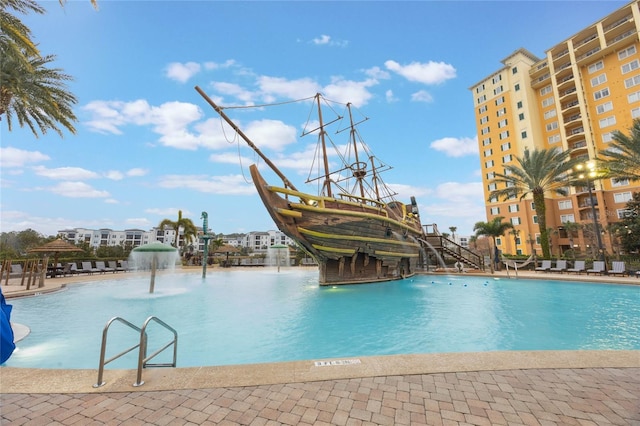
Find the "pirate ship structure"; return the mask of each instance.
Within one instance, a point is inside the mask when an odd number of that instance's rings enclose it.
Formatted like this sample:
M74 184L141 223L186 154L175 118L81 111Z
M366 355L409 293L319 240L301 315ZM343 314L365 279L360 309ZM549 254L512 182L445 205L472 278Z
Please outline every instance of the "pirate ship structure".
M373 156L360 137L353 119L351 103L344 106L350 121L344 130L349 130L348 149L337 156L342 163L331 170L328 149L335 146L327 143L327 126L344 118L339 116L327 124L323 120L323 108L328 102L319 94L314 97L314 107L317 111L317 128L304 131L303 135L314 133L318 135L318 147L320 170L319 177L310 178L306 183L315 182L319 189L317 195L300 191L278 168L206 94L197 86L197 91L234 130L264 161L282 181L282 186L270 185L260 173L256 164L250 166L251 177L264 205L279 229L296 242L319 263L319 284L324 285L366 283L395 280L412 276L425 264L427 255L425 247L426 239L421 223L417 204L413 196L407 204L398 201L379 176L382 171L390 169Z

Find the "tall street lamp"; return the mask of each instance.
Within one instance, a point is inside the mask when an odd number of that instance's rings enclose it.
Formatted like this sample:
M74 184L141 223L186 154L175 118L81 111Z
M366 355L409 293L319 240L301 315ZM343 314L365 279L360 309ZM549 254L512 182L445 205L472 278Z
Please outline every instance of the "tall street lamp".
M588 161L577 165L575 167L578 172L578 178L582 180L586 180L593 219L594 232L595 232L599 256L599 260L604 261L604 250L600 233L595 204L591 184L593 180L597 175L595 168L595 163L592 161Z

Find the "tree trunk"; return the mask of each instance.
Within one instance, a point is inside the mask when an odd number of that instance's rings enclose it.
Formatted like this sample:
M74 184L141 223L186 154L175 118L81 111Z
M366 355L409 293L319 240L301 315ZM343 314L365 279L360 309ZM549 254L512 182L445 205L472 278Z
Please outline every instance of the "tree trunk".
M540 191L533 191L533 198L535 206L537 218L538 218L538 225L540 233L540 241L542 252L543 258L547 259L551 259L550 251L547 227L546 222L546 208L544 196L544 192Z

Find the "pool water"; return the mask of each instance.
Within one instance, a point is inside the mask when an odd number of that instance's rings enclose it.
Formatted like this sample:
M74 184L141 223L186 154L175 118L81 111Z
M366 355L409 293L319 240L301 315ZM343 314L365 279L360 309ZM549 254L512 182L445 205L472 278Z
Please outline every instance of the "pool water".
M98 368L102 330L110 318L119 316L140 327L149 316L156 316L178 331L178 367L238 364L398 354L519 350L640 350L640 286L635 286L515 279L499 279L465 276L417 276L406 280L376 284L324 287L318 285L316 270L268 269L216 271L203 279L200 274L180 273L157 276L154 294L149 294L149 279L114 276L114 280L71 286L62 292L10 300L13 306L12 321L29 326L31 334L17 344L18 349L4 365L16 367L45 368ZM119 323L114 323L109 331L107 358L137 343L140 335ZM148 328L150 353L167 343L173 335L153 323ZM106 368L136 368L137 350L110 364ZM172 353L169 349L152 362L169 362Z

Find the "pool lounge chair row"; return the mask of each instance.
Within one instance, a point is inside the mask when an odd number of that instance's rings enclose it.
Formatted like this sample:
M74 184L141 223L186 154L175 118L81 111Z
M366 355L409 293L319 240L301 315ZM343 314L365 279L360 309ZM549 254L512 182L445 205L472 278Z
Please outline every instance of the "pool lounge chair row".
M106 263L103 261L95 261L95 267L92 261L82 261L79 269L77 262L69 262L55 275L60 276L83 274L103 273L110 272L114 273L119 272L126 272L130 270L127 261L107 261Z
M610 275L631 276L631 271L627 270L626 265L624 261L613 261L611 269L607 270L604 261L594 261L592 268L586 270L585 261L577 260L574 263L574 267L568 269L566 260L557 260L555 268L551 266L552 262L551 260L543 260L540 267L536 267L534 271L569 273L575 273L580 274L585 271L589 275L593 273L601 275L605 274ZM636 271L634 274L638 275Z

